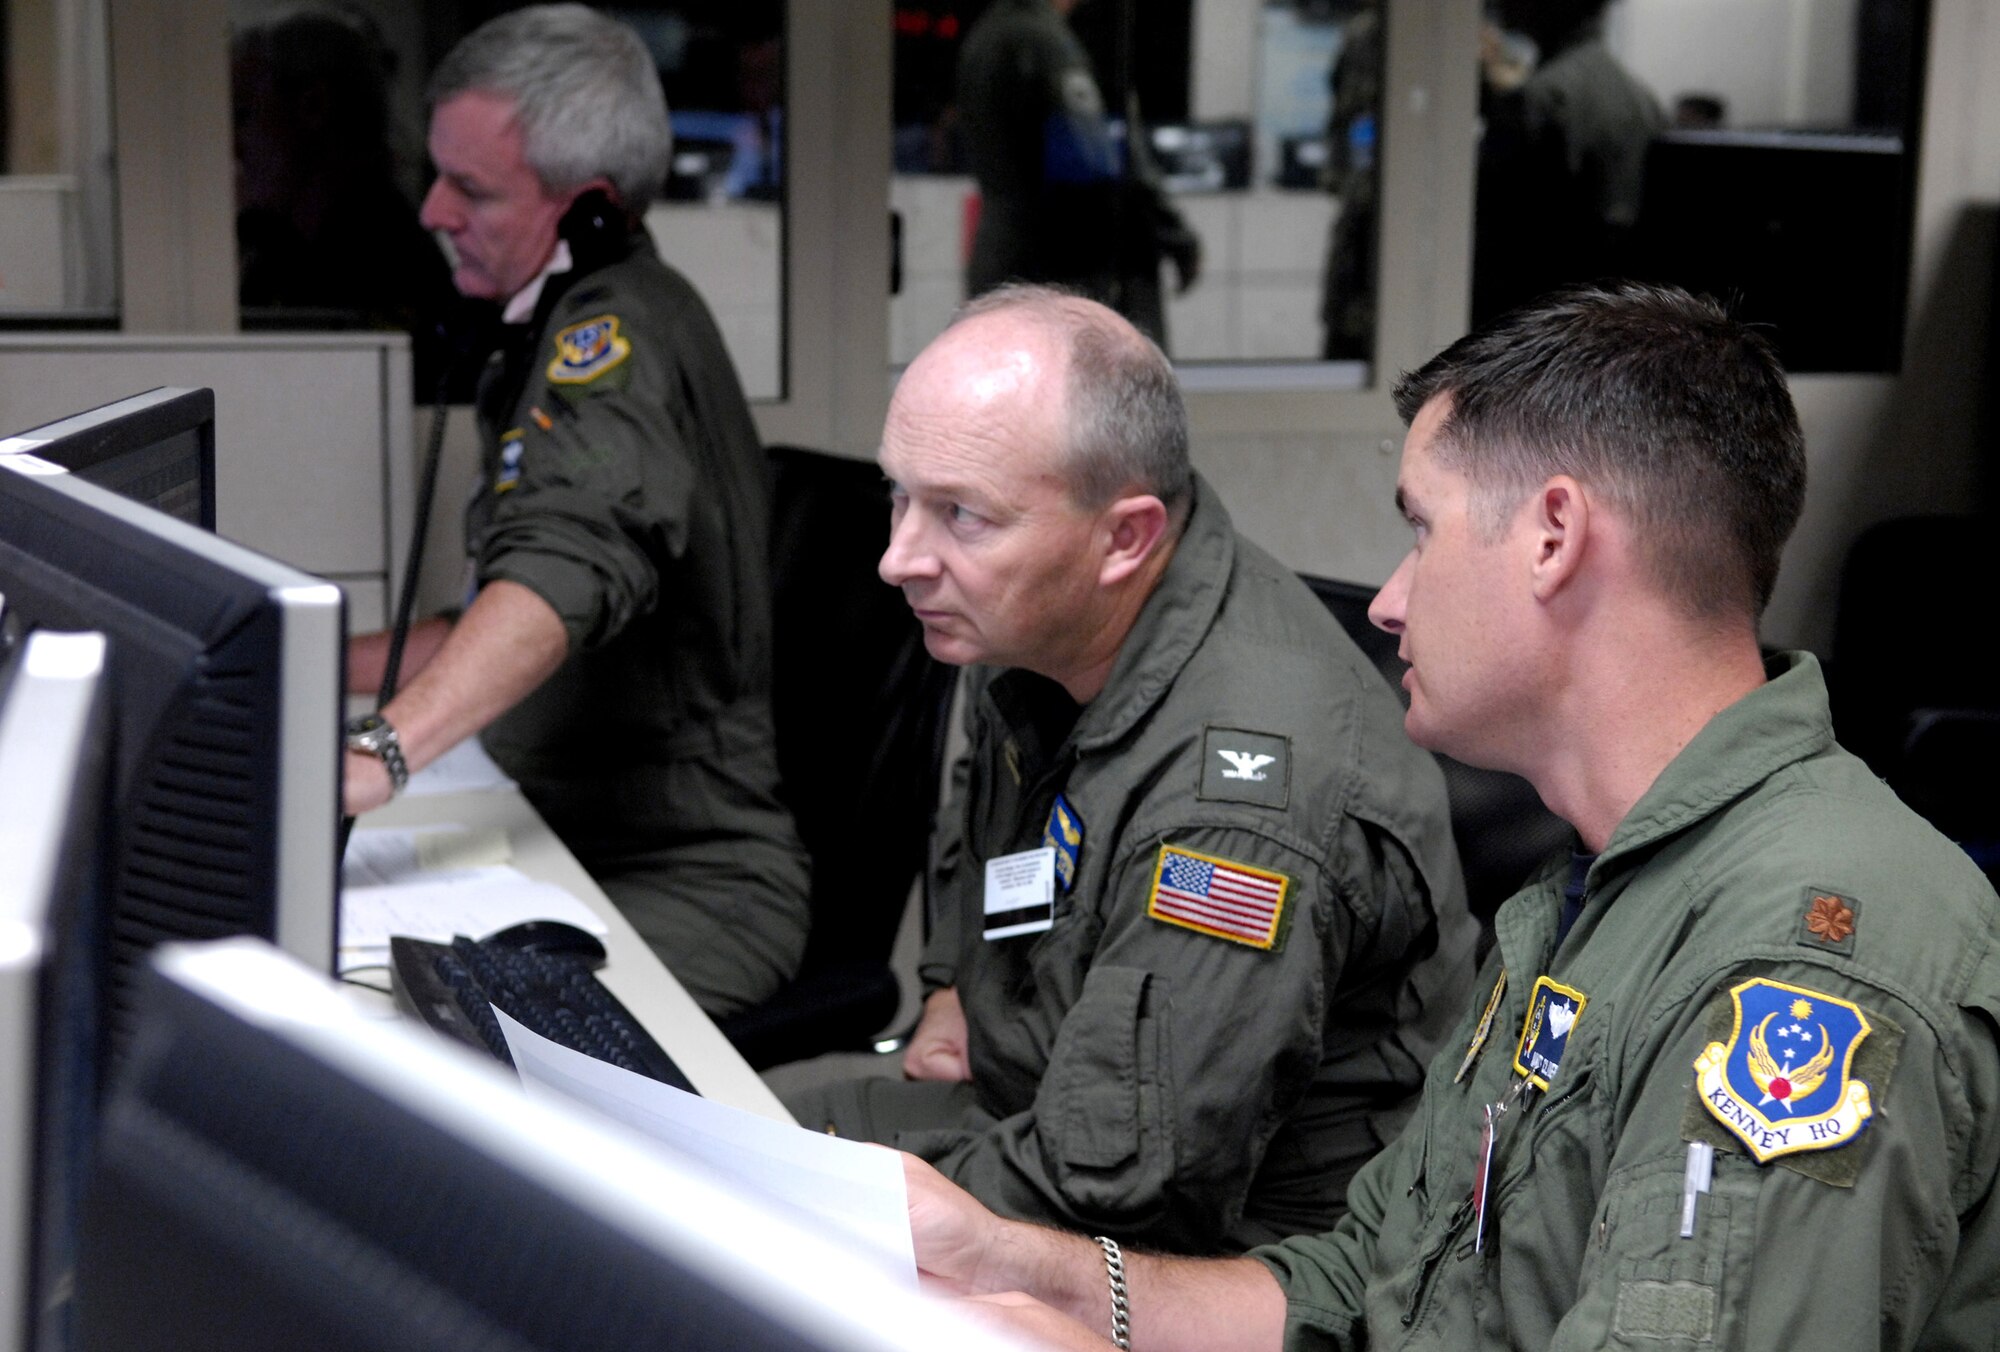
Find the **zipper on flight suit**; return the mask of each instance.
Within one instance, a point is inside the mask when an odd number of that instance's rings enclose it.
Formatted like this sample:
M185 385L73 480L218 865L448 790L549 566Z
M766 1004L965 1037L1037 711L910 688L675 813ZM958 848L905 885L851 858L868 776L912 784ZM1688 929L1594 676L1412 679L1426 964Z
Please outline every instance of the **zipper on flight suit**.
M1419 1261L1417 1277L1401 1318L1401 1322L1406 1328L1414 1324L1429 1294L1437 1270L1445 1254L1449 1252L1472 1215L1474 1207L1473 1199L1469 1197L1460 1203L1439 1235L1425 1251Z

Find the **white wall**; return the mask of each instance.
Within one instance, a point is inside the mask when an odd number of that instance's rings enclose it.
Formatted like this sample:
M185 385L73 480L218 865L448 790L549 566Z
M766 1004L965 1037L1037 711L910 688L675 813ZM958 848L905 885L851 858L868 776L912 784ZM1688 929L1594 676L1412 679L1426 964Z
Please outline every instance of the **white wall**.
M1720 95L1729 107L1729 125L1747 127L1782 125L1843 126L1851 115L1857 0L1618 0L1607 18L1607 43L1619 57L1669 108L1680 94L1698 92Z

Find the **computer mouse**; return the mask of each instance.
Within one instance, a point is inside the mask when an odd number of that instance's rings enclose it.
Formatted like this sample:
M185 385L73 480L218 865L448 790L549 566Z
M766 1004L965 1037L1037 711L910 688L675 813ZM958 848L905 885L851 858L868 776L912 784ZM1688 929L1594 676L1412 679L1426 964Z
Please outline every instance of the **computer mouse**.
M599 937L577 926L561 921L537 919L517 923L489 934L482 942L516 950L552 953L569 953L589 958L600 964L606 960L606 951Z

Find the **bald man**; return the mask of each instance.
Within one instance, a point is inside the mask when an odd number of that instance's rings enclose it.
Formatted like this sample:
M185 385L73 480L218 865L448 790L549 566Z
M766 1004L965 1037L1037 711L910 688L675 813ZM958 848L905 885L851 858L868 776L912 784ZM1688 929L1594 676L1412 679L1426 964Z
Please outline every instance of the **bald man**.
M1469 763L1520 772L1575 830L1574 844L1498 910L1495 941L1404 1133L1355 1177L1341 1225L1223 1262L1124 1254L1117 1280L1129 1345L1144 1352L1670 1348L1957 1349L1991 1346L2000 1321L2000 900L1967 854L1921 821L1833 737L1824 679L1810 654L1763 655L1756 630L1806 493L1805 444L1783 370L1768 342L1714 304L1670 288L1625 283L1552 295L1458 341L1399 383L1395 399L1408 424L1396 495L1415 542L1370 609L1406 657L1410 735ZM918 1162L906 1161L917 1264L956 1289L1003 1294L982 1308L1051 1345L1102 1349L1111 1314L1105 1253L1086 1241L992 1218Z
M863 1081L795 1099L801 1122L915 1151L1001 1213L1184 1252L1231 1251L1337 1217L1348 1178L1398 1121L1469 968L1471 936L1438 767L1406 739L1393 693L1297 577L1235 532L1219 499L1189 467L1185 413L1172 370L1157 347L1105 306L1044 288L1011 288L979 299L907 371L892 402L880 457L891 486L892 532L880 573L904 592L937 659L970 667L966 782L941 833L924 1019L903 1064L908 1079Z

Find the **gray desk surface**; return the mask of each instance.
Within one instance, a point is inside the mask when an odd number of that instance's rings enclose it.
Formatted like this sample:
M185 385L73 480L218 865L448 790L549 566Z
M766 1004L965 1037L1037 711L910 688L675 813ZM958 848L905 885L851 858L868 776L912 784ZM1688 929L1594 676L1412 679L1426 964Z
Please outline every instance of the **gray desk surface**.
M481 830L502 829L509 839L513 866L533 878L562 886L595 911L610 928L604 939L608 960L598 977L652 1034L705 1097L788 1123L793 1120L773 1093L728 1042L517 790L406 796L360 819L358 826L404 828L450 824Z

